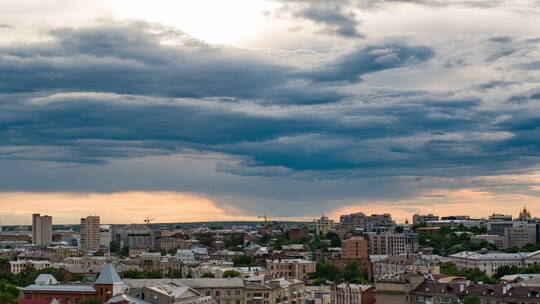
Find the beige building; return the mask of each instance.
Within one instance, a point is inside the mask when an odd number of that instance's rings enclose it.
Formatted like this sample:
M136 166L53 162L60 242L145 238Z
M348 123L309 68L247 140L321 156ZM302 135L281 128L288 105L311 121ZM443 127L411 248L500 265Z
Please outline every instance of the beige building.
M38 270L40 270L46 268L51 267L51 262L47 261L38 261L24 260L21 260L17 261L9 261L9 272L16 274L20 273L22 271L27 268L34 268Z
M142 300L155 304L209 304L213 303L211 296L204 296L198 291L190 287L172 284L165 284L158 286L147 286L143 288L141 295Z
M98 251L100 248L100 216L89 216L85 218L81 218L80 225L80 248L86 250L91 250Z
M318 219L314 220L315 229L318 236L319 235L325 235L333 229L335 225L334 221L330 219L326 216L322 215L320 219Z
M507 244L505 247L513 247L520 248L528 244L535 244L537 236L536 233L536 227L515 227L511 228L505 228L505 236Z
M298 280L282 279L276 279L268 281L250 281L239 278L199 278L197 279L125 279L124 281L128 288L128 293L132 296L142 298L146 301L155 303L147 297L155 295L153 294L148 294L149 287L177 286L181 286L185 288L191 288L199 293L203 297L211 297L214 304L273 304L277 303L284 304L304 304L304 282ZM175 294L174 288L167 291ZM156 301L161 301L158 294ZM166 304L164 301L157 304Z
M266 267L268 275L273 277L280 278L284 278L300 280L304 280L309 273L315 272L316 266L316 262L300 259L284 259L280 260L266 260L267 265Z
M32 214L32 240L33 244L38 245L49 245L52 241L52 217L47 215L42 216L39 214Z
M300 304L304 304L304 282L297 280L276 279L266 282L245 282L246 304L262 304L279 303Z

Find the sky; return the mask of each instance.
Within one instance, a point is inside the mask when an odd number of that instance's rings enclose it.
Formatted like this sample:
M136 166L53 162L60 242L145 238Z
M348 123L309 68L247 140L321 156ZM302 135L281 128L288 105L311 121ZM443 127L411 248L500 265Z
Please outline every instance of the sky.
M391 213L399 223L417 213L486 217L492 213L517 214L524 205L536 216L540 215L540 0L213 0L153 1L119 0L72 1L4 0L0 4L0 220L7 225L29 224L33 212L52 215L56 224L77 223L81 217L100 214L102 223L142 223L147 216L158 222L253 220L264 214L276 220L310 220L325 214L336 220L346 212Z

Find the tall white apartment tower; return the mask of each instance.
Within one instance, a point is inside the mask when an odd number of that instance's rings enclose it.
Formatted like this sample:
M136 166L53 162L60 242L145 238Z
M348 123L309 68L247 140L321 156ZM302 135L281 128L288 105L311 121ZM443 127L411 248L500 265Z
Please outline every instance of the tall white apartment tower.
M39 214L32 214L32 240L33 244L38 245L49 245L52 241L52 217L47 215L42 216Z
M100 216L89 216L85 218L81 218L80 227L80 249L90 250L89 249L97 251L100 249Z

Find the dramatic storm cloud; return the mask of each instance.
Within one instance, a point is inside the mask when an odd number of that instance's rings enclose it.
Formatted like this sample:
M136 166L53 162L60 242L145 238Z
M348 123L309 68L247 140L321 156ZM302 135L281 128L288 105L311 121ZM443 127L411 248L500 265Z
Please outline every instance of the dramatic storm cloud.
M504 207L504 202L538 201L538 164L540 152L540 40L530 25L538 25L534 2L521 2L514 7L502 2L466 1L314 1L302 0L256 1L260 7L230 6L230 16L256 16L252 26L240 23L234 31L220 29L218 24L201 25L199 20L176 24L165 17L170 9L190 10L189 4L174 6L165 1L162 6L123 12L120 0L109 3L104 17L97 7L83 3L66 6L45 3L41 9L55 11L66 21L34 16L39 22L21 22L27 8L13 3L0 28L0 194L2 211L13 216L13 222L23 222L40 197L60 200L44 212L61 212L65 222L92 210L70 210L66 205L79 202L85 205L111 199L119 209L151 199L174 211L156 215L173 222L175 212L183 214L177 220L201 220L205 216L190 206L201 203L212 210L211 218L254 218L259 212L304 219L325 212L334 215L352 211L381 212L395 210L401 219L415 212L443 212L445 204L482 213L481 207L492 202ZM18 202L28 202L23 212L12 208ZM144 214L133 208L133 219ZM496 20L505 17L505 26Z

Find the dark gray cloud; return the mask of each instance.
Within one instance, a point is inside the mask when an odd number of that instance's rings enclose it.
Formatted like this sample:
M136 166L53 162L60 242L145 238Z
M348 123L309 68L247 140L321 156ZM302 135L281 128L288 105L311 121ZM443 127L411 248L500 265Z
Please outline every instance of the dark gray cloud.
M310 80L343 80L352 81L360 75L403 66L412 62L426 60L434 54L428 47L400 45L392 45L363 48L329 60L328 64L308 73L303 73L300 68L270 61L266 54L225 47L214 47L192 38L179 31L161 26L140 22L107 24L99 27L55 30L51 32L55 40L51 42L0 47L0 92L7 93L49 91L90 91L145 95L164 97L183 97L194 98L217 97L236 99L249 99L271 104L320 104L341 101L349 96L332 88L312 84Z
M426 61L432 58L435 54L431 48L426 46L410 46L402 44L389 44L378 46L370 46L344 55L323 67L311 72L305 73L305 76L319 82L325 82L344 81L353 83L360 81L360 77L365 74L390 69L402 67L414 63Z
M352 38L360 38L364 36L358 30L359 21L353 11L346 7L351 3L347 0L328 1L320 0L275 0L284 4L277 12L277 16L291 16L300 19L309 20L322 27L322 33Z
M531 106L538 99L537 91L517 92L503 99L500 105L493 107L491 100L456 92L414 91L366 89L351 94L349 88L370 73L425 64L436 55L430 46L395 43L364 46L327 57L320 65L308 68L276 63L270 54L208 45L177 31L145 23L111 24L98 27L54 30L52 42L0 47L0 159L15 162L38 161L70 166L106 167L115 162L148 157L171 157L175 155L223 155L228 160L215 162L216 173L240 177L255 176L273 179L289 177L302 181L411 176L457 177L496 174L529 168L538 160L538 110ZM511 85L515 82L498 80L482 83L472 90L476 92ZM527 97L527 103L512 102ZM91 185L96 189L107 186Z
M5 93L50 90L73 91L94 91L174 97L222 97L254 99L270 103L322 103L340 101L344 96L338 92L305 84L301 86L291 84L293 68L275 63L268 63L259 56L238 49L209 46L178 31L146 23L139 22L126 24L109 24L98 27L76 29L64 29L52 31L55 41L51 43L0 47L0 91ZM167 46L164 42L174 44Z

